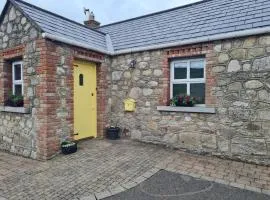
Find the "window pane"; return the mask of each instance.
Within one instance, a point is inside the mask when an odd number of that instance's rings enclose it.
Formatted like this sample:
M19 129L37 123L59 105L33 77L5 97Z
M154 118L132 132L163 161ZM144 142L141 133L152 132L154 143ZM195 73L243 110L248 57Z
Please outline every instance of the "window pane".
M191 61L190 66L191 67L190 70L190 78L204 78L204 62L202 61Z
M20 65L15 65L14 68L14 80L21 80L22 76L21 78L21 65L19 64Z
M84 85L84 78L83 74L80 74L79 77L79 85L82 86Z
M173 87L173 96L182 95L182 96L187 94L187 84L174 84Z
M23 95L22 92L22 85L15 85L14 88L15 86L14 90L15 88L14 94L17 95L22 96Z
M195 84L190 84L190 91L191 95L190 93L191 96L196 98L197 99L196 103L199 104L204 104L205 102L205 83L197 83Z
M175 63L174 66L174 79L187 79L187 63L185 62L177 62L179 63Z

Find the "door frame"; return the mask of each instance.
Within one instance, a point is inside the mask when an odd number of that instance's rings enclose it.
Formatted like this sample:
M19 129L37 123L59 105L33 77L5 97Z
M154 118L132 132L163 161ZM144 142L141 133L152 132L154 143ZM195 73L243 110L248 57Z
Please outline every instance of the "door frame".
M72 103L72 109L74 109L74 103L73 99L74 93L74 85L73 81L74 81L73 73L74 65L76 61L82 61L91 62L95 64L96 64L97 95L97 138L103 138L105 135L105 127L107 126L108 122L108 111L107 107L108 103L108 96L107 92L108 88L108 83L107 76L109 72L109 60L103 55L89 51L84 50L80 49L80 51L76 50L75 50L73 54L71 63L72 69L70 82L68 83L72 89L71 93L72 97L71 99ZM72 120L72 134L74 134L74 111L72 111L71 122Z

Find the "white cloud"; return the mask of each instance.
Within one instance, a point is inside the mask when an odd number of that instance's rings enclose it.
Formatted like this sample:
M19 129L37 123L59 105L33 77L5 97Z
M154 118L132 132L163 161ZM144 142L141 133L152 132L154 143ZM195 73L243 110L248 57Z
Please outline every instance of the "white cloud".
M195 2L200 0L136 0L57 0L59 1L51 0L27 0L25 1L43 8L50 11L79 22L82 22L85 18L83 11L83 7L86 7L94 11L97 20L101 22L102 24L106 24L135 17L142 15L167 9L186 4ZM0 0L0 9L4 7L5 2L4 0Z

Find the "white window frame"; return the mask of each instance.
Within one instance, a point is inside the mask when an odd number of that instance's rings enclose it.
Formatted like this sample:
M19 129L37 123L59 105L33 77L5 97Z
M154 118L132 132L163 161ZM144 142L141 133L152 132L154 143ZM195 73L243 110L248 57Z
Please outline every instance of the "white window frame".
M173 85L176 84L186 84L187 86L187 95L190 95L190 84L195 83L204 83L205 85L206 75L206 65L205 58L192 59L192 58L190 59L179 59L171 62L170 71L170 98L173 98ZM192 62L194 61L202 61L204 65L204 78L190 78L191 61ZM187 78L185 79L174 79L175 65L178 63L187 63ZM206 105L204 104L198 104L195 106Z
M15 85L21 85L22 87L22 97L24 94L24 90L23 75L23 62L21 61L15 61L17 62L13 62L12 65L12 92L14 96L15 94ZM21 80L15 80L15 65L20 65L21 67Z

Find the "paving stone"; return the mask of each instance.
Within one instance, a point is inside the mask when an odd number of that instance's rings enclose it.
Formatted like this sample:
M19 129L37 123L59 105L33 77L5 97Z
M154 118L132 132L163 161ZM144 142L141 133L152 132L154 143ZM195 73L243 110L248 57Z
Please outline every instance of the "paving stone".
M244 189L245 189L245 185L244 184L234 183L230 183L229 185L233 187Z
M112 196L112 193L108 190L105 191L100 193L96 193L95 195L96 199L101 200L99 199L103 199L107 197Z
M128 141L111 142L99 140L80 142L78 153L66 156L61 155L53 159L46 162L41 162L27 159L0 152L0 164L1 168L0 173L0 191L3 197L7 199L32 199L35 195L36 199L45 199L44 197L51 199L71 199L90 198L91 194L103 192L113 184L115 186L111 188L114 192L119 192L126 189L120 185L128 185L133 187L138 184L131 180L138 180L142 179L142 175L146 173L154 173L153 168L162 160L169 156L172 151L153 145L148 145L140 143Z
M270 195L270 190L264 190L263 188L262 193L265 194Z
M96 197L93 195L85 197L78 198L80 199L78 200L96 200Z
M138 185L138 184L132 181L129 181L129 182L122 185L123 188L127 189L127 190L132 188Z
M110 190L111 195L115 195L120 193L126 190L125 189L125 188L121 186L116 187L111 189Z
M261 193L263 191L259 188L257 188L249 186L247 186L246 184L245 189L248 190Z
M103 198L108 195L108 189L112 195L135 187L153 175L160 171L160 166L169 171L215 182L242 188L257 192L262 192L267 193L270 189L269 181L263 177L269 176L269 167L261 166L239 162L223 160L215 157L210 157L190 154L177 150L171 150L160 146L152 145L126 140L115 141L97 140L92 140L79 143L79 151L74 154L66 156L61 155L53 159L46 162L41 162L11 155L6 153L0 152L0 193L0 197L7 199L52 199L56 200L65 199L73 199L92 200L94 193L98 198ZM241 184L237 182L237 179L242 180L252 181L250 185Z

